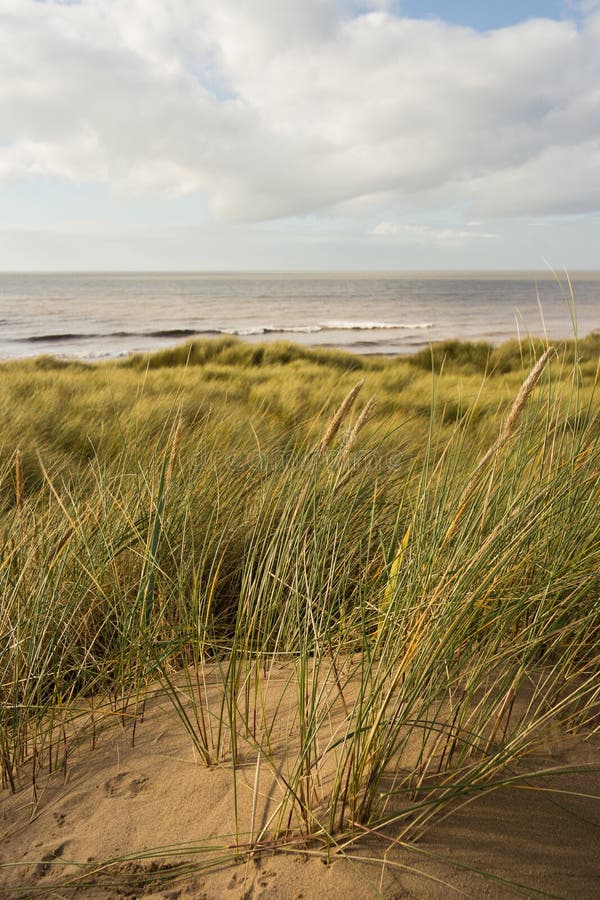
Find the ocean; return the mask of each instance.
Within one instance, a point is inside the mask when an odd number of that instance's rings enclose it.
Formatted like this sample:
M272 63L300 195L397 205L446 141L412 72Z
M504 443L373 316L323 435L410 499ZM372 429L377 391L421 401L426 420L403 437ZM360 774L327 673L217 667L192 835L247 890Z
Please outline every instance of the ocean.
M288 340L311 346L341 348L356 353L407 354L438 340L453 338L497 344L512 338L531 336L572 337L574 330L568 285L564 277L560 285L550 272L512 273L182 273L0 273L0 360L45 354L92 361L162 348L192 338L207 338L225 334L252 341ZM600 272L572 274L578 334L600 331Z

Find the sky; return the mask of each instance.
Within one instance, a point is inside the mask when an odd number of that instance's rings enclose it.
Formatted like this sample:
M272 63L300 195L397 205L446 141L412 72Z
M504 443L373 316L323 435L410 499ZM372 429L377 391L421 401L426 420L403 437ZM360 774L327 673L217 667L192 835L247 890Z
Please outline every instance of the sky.
M600 0L464 0L41 0L0 0L0 270L382 270L600 268Z

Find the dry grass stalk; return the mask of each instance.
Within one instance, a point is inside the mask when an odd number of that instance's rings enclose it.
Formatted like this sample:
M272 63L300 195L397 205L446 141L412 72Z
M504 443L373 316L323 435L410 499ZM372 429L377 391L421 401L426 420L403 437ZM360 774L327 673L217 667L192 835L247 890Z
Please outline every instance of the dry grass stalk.
M444 538L444 543L452 536L462 515L467 502L481 474L490 462L508 441L515 429L529 398L541 376L551 356L555 351L550 345L539 359L523 383L512 406L504 426L495 442L484 455L476 467L461 495L458 506L458 510Z
M19 512L22 510L24 503L24 481L22 467L22 461L21 452L18 447L15 454L15 497L16 507Z
M74 520L63 502L54 485L44 465L39 449L36 454L41 472L51 492L70 525L72 530L75 531L77 527L75 520Z
M171 480L173 469L178 447L181 437L181 432L183 424L183 420L181 416L179 416L174 432L169 458L165 475L165 486L168 486Z
M412 524L409 524L403 538L399 544L391 566L387 584L385 590L382 605L380 609L380 618L377 633L381 631L382 624L386 614L393 600L396 586L398 579L403 559L408 546L412 529Z
M345 417L351 408L364 383L364 379L361 379L352 389L344 399L340 406L333 417L319 445L319 452L324 452L330 447Z
M342 458L346 457L356 442L359 434L376 405L375 397L371 397L361 412L356 422L349 435L342 452Z

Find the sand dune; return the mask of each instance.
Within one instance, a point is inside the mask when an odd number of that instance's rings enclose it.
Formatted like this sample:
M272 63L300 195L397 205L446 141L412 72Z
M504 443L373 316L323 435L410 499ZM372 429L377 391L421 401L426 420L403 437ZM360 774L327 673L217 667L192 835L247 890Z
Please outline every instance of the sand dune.
M272 820L283 795L281 787L294 730L289 678L273 679L269 687L271 701L278 706L278 734L273 734L273 767L262 763L258 770L251 742L241 740L235 793L231 768L225 765L203 766L166 696L157 691L148 701L133 735L132 723L106 716L92 750L89 735L76 747L73 742L67 768L37 782L37 803L31 784L1 796L0 892L5 898L34 896L38 891L53 897L234 898L337 898L382 896L391 898L506 897L533 892L568 898L594 898L600 894L600 772L597 767L600 737L569 736L554 726L527 765L534 769L574 767L571 772L475 795L450 815L437 822L412 846L396 843L393 824L379 834L360 832L344 848L326 855L320 842L299 839L297 823L291 820L291 834L276 845L270 844L268 826L256 850L248 852L248 846ZM335 716L329 726L336 732Z

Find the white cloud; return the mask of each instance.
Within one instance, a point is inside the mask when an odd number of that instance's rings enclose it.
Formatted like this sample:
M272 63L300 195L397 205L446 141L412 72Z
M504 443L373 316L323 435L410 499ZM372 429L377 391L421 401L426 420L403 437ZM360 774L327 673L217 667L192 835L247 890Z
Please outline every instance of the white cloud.
M486 240L499 237L494 233L477 230L480 223L471 223L465 228L459 228L452 226L436 227L423 224L402 224L390 221L382 221L370 230L369 234L377 237L394 238L404 241L427 244L454 243L482 239Z
M206 194L217 219L237 221L293 216L318 211L416 209L461 201L477 218L600 209L600 15L589 14L579 27L569 21L536 20L484 34L438 22L401 19L386 2L371 2L369 12L358 15L353 0L229 0L82 0L77 4L30 0L0 0L0 177L3 181L41 174L107 183L115 190Z
M386 237L398 235L399 227L396 223L387 221L382 221L373 228L371 229L369 233L376 236L381 236Z

